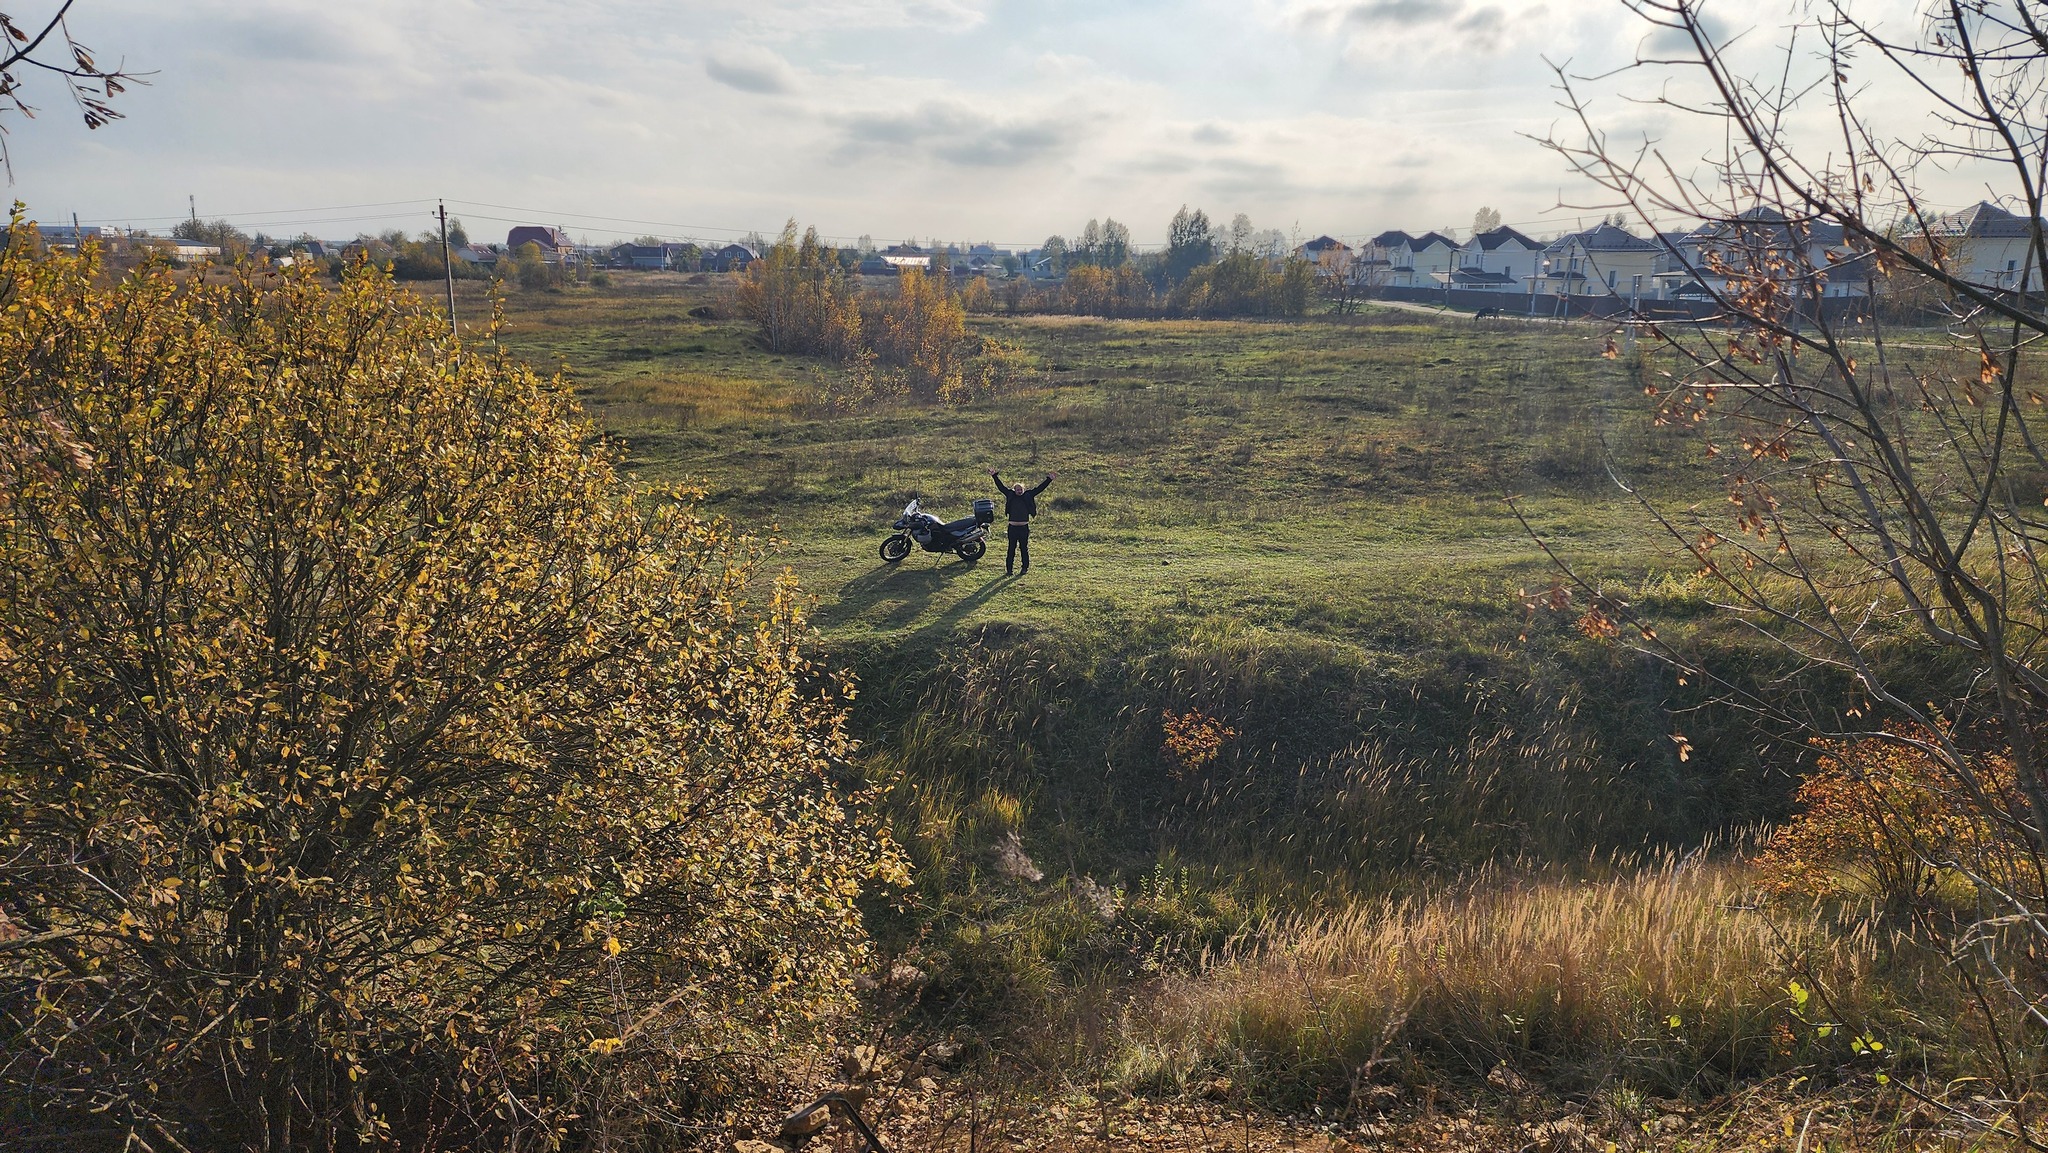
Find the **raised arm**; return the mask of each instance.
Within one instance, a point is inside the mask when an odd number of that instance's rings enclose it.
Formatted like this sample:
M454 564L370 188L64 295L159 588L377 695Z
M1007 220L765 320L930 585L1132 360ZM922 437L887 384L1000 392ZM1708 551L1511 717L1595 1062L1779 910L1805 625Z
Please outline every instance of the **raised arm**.
M1043 481L1029 491L1029 495L1035 496L1041 493L1051 484L1055 474L1049 472Z
M996 491L1000 494L1008 496L1008 491L1001 480L997 470L991 469L989 473L994 483Z

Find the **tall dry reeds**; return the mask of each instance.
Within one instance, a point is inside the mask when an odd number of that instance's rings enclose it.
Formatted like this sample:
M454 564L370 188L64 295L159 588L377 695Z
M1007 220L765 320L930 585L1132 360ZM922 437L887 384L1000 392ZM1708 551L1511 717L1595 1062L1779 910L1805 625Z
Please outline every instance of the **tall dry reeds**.
M1571 1091L1617 1084L1655 1093L1712 1092L1740 1079L1800 1065L1887 1068L1912 1031L1887 1006L1906 981L1921 985L1908 1000L1923 1010L1947 998L1942 983L1902 960L1904 946L1857 912L1818 906L1760 911L1732 867L1688 867L1668 859L1660 866L1604 882L1493 882L1459 892L1366 904L1340 913L1287 920L1211 961L1199 974L1169 980L1126 1020L1120 1074L1134 1088L1173 1089L1206 1077L1229 1077L1272 1105L1344 1110L1372 1083L1484 1076Z

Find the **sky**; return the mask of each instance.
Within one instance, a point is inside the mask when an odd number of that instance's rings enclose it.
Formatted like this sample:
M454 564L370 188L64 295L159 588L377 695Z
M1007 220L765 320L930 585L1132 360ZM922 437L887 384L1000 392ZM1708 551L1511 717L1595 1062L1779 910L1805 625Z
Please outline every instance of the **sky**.
M1026 247L1104 216L1126 222L1139 245L1159 244L1180 204L1306 237L1451 226L1465 231L1482 205L1537 236L1596 221L1595 191L1534 140L1565 126L1547 57L1583 74L1608 70L1659 44L1616 0L212 0L76 0L71 29L102 58L151 75L118 102L127 119L88 133L60 90L41 83L25 92L38 117L5 116L17 198L38 218L166 229L189 210L280 236L424 228L436 197L484 240L517 223L559 224L592 241L642 234L720 240L797 221L839 240L947 240ZM1683 155L1699 154L1669 114L1609 92L1595 110L1617 141L1657 138ZM1788 0L1728 0L1711 10L1722 29L1766 43L1788 22ZM18 0L9 10L25 26L56 0ZM1910 12L1910 0L1859 0L1861 9Z

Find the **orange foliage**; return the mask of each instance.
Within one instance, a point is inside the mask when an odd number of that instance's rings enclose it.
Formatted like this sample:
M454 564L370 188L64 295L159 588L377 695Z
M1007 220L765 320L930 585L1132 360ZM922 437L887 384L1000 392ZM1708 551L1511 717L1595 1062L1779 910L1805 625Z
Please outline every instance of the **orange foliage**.
M1900 729L1890 737L1847 742L1816 741L1823 755L1796 795L1802 811L1774 834L1755 860L1763 887L1782 893L1828 894L1855 890L1897 905L1923 895L1935 882L1930 862L1958 861L2003 877L2012 871L2000 865L2018 845L1968 789L1959 774L1916 743L1932 740L1924 730ZM2008 811L2019 802L2011 759L1998 753L1974 758L1967 768L1993 808Z
M1163 748L1175 762L1177 776L1198 772L1216 760L1225 742L1235 737L1237 733L1218 719L1193 709L1183 714L1168 709L1163 714L1165 737Z

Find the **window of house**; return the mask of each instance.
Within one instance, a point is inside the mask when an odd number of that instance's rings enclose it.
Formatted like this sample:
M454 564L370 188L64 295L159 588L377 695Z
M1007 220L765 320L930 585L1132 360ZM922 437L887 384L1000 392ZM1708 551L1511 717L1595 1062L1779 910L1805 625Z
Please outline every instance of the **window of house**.
M1617 270L1609 270L1607 277L1607 285L1610 290L1615 289L1617 282Z

